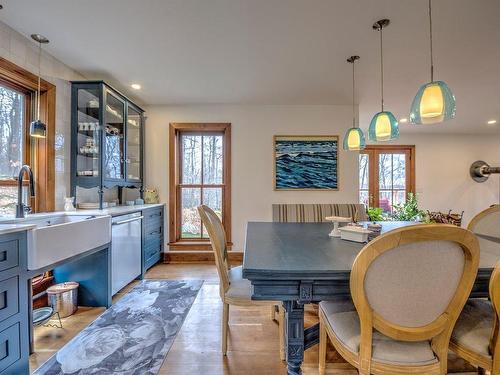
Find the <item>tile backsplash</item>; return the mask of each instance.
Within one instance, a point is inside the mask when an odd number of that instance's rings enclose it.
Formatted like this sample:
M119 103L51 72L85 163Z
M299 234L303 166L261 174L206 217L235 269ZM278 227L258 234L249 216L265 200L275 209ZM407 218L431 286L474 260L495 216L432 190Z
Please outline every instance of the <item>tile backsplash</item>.
M64 197L70 196L70 156L71 134L71 80L82 80L86 78L46 52L42 52L41 64L42 77L56 86L56 124L55 147L55 165L56 181L55 198L56 210L62 210L64 205ZM38 74L38 45L33 41L25 37L4 23L0 22L0 56L35 74Z

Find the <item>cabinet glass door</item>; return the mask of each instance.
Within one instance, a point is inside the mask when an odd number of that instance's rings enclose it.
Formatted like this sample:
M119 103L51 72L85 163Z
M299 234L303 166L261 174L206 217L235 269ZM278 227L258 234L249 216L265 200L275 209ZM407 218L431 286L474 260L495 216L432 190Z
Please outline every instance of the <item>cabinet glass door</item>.
M111 179L120 180L124 178L124 157L125 111L124 102L109 92L107 92L106 97L105 119L104 132L105 147L104 152L104 178Z
M127 170L127 180L141 180L141 172L140 168L141 164L141 130L142 122L141 113L129 105L127 116L127 128L126 132L127 146L127 155L126 160Z
M78 177L94 177L98 176L99 166L100 130L100 112L99 89L87 89L79 88L77 94L77 148L76 152L77 156L76 169L76 173Z

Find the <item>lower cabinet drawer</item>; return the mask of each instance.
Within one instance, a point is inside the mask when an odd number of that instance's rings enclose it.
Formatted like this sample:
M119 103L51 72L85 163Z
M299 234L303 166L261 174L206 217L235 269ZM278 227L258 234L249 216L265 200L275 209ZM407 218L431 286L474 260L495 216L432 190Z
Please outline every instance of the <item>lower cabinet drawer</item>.
M0 271L2 271L19 265L19 242L16 238L12 240L6 241L0 243Z
M1 372L14 363L20 359L20 325L21 324L17 323L0 332L0 372Z
M19 312L19 293L18 276L4 280L0 281L0 321L2 321Z

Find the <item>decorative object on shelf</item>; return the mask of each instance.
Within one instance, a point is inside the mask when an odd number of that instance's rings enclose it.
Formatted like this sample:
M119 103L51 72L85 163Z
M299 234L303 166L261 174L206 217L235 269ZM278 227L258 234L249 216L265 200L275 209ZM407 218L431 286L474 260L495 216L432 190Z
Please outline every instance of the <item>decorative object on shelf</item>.
M431 81L421 86L413 100L410 111L410 123L415 124L435 124L455 118L456 112L456 103L454 95L447 84L442 81L434 81L433 48L432 13L432 0L429 0L428 6L430 37L430 60L431 64L430 71L430 75Z
M487 163L481 160L473 162L469 170L469 173L472 179L479 183L486 182L491 174L500 174L500 167L492 167Z
M74 201L74 197L68 197L64 198L65 203L64 206L64 211L70 212L72 211L76 211L76 209L73 203Z
M353 220L349 217L331 216L327 217L325 217L325 221L326 220L333 222L334 226L333 230L329 233L330 238L331 237L339 237L342 235L341 234L339 230L339 223L349 223Z
M140 198L136 198L138 199L135 199L135 205L143 205L144 203L144 199Z
M363 150L366 145L365 137L363 131L356 125L355 104L355 61L361 58L358 56L351 56L346 61L352 64L352 106L353 122L352 127L348 129L344 137L343 144L343 149L345 150L356 151Z
M46 125L40 119L40 103L41 81L41 66L42 44L49 44L49 40L45 37L39 34L32 34L31 37L34 40L39 43L38 60L38 83L36 97L36 106L37 110L36 112L37 120L31 122L30 127L30 136L37 138L46 138Z
M156 204L160 202L160 199L158 191L156 188L146 188L144 192L144 200L146 204Z
M373 29L380 33L380 47L381 55L380 53L381 69L381 111L375 114L370 123L369 128L369 139L373 141L386 141L399 138L399 130L398 123L394 115L389 111L385 111L384 106L384 85L383 52L383 29L390 24L390 19L383 19L373 23Z
M126 206L133 206L135 205L135 201L131 200L127 200L129 201L126 201Z
M368 235L372 232L366 228L350 225L347 226L339 228L339 230L341 234L341 239L344 240L352 241L357 242L364 243L368 241Z
M292 136L274 136L274 186L275 190L338 190L338 136Z

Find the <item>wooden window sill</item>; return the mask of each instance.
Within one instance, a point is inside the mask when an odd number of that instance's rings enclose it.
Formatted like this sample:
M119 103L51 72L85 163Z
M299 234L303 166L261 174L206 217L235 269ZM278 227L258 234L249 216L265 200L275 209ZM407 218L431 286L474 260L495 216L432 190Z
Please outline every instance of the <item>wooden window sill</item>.
M169 249L174 251L176 250L191 251L189 250L196 251L211 251L212 247L209 241L180 241L172 242L168 243ZM227 246L228 250L231 250L233 243L228 241Z

